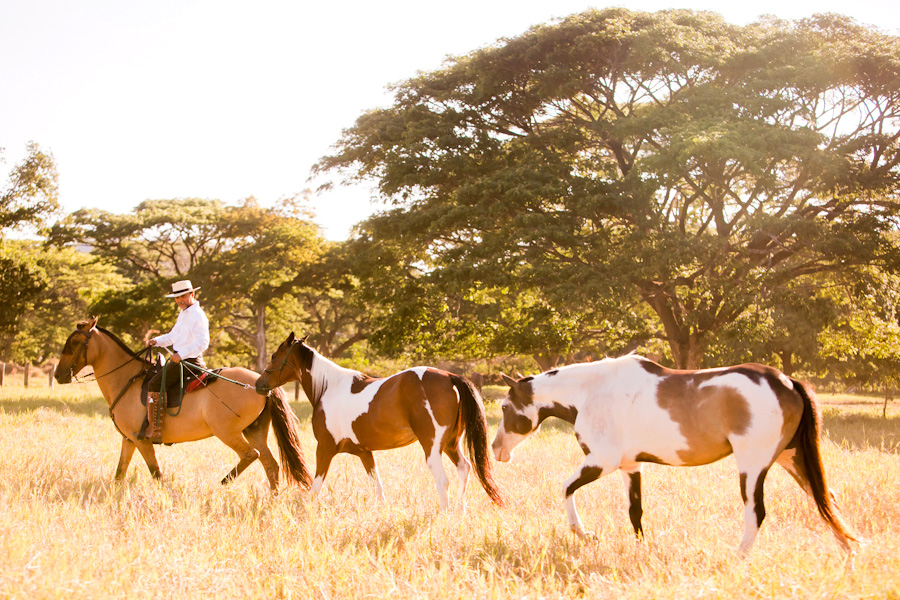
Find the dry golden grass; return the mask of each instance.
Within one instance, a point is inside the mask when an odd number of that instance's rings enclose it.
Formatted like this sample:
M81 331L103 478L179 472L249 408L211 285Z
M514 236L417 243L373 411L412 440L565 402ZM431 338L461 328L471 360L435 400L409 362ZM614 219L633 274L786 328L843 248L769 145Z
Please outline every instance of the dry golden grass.
M374 493L358 460L343 454L335 460L319 501L291 488L271 496L261 466L254 465L228 488L217 483L236 462L236 456L216 439L158 449L165 479L155 484L137 453L123 485L112 482L120 441L95 386L68 385L55 389L0 387L0 597L5 598L558 598L900 598L900 407L888 406L888 419L881 419L881 401L826 397L824 454L831 485L848 520L866 541L849 562L807 498L781 468L773 468L765 486L768 516L749 558L741 560L736 551L741 535L742 508L733 458L702 468L684 469L647 465L644 472L644 542L634 540L620 477L614 474L582 489L577 496L584 523L597 533L597 541L582 544L566 530L561 485L582 459L568 425L552 422L519 448L512 463L493 465L509 506L495 509L473 477L467 490L468 509L465 515L439 512L433 482L417 446L376 454L389 506L376 508ZM304 448L311 463L315 446L308 422L308 404L293 405L301 419ZM491 431L497 429L497 404L489 405ZM455 477L447 462L453 494Z

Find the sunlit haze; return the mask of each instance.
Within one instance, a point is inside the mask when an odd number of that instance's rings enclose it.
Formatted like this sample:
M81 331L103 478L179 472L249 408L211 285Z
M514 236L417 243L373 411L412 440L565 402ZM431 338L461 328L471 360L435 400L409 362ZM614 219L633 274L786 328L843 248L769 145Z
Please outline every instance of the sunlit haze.
M528 27L588 9L625 4L576 0L497 0L344 2L202 0L159 0L152 2L124 2L120 0L3 0L0 6L0 147L5 148L2 178L24 156L26 144L32 140L54 155L60 176L60 199L66 212L89 206L123 214L143 200L186 197L215 198L231 203L253 195L265 206L315 186L308 180L310 169L362 112L391 103L388 85L439 67L447 56L460 55L526 31ZM688 8L717 11L732 23L745 24L764 14L793 19L824 11L845 14L894 34L900 34L900 1L810 2L763 0L745 3L724 3L719 0L631 0L628 9ZM351 186L311 196L311 205L328 238L344 239L353 225L375 209L369 189Z

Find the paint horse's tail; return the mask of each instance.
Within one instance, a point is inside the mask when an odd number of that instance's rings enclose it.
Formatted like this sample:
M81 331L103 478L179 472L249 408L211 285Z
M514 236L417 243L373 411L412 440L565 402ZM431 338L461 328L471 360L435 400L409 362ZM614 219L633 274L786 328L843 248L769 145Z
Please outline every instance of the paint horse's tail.
M296 424L296 418L289 406L282 388L276 388L269 391L266 397L267 404L271 414L273 428L280 453L283 474L288 483L302 486L308 490L311 486L312 478L307 468L302 452Z
M799 381L791 379L795 390L803 400L803 411L799 425L790 446L796 446L797 451L801 456L803 469L810 492L822 517L831 528L841 545L846 549L850 550L850 542L857 541L843 520L832 494L828 489L820 450L821 430L821 417L817 403L805 386Z
M486 417L481 396L471 381L455 374L451 374L451 380L460 397L460 415L461 425L464 430L467 443L469 457L474 465L477 476L482 486L493 502L499 506L503 505L502 497L493 479L488 445Z

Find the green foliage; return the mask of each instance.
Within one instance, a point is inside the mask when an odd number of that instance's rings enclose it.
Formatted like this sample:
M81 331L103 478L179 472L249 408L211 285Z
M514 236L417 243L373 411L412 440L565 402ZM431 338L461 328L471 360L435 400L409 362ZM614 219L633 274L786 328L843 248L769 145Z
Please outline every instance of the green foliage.
M890 270L899 265L897 249L889 240L898 207L900 83L900 47L898 39L832 14L795 22L767 20L744 27L729 25L715 14L676 10L647 13L618 9L587 11L450 61L440 70L419 75L396 86L394 105L363 114L341 139L336 153L319 161L318 172L340 171L349 179L373 179L398 208L374 217L360 230L361 240L392 249L395 289L383 285L381 299L395 312L393 324L372 339L439 349L446 339L480 348L515 347L536 354L564 351L588 330L632 331L635 321L653 315L635 334L646 349L658 338L667 340L669 357L678 367L700 367L717 338L765 317L784 289L815 274L851 274L870 265ZM463 289L483 295L499 289L493 311L471 302ZM420 264L427 276L412 282L401 271ZM504 322L522 331L512 336L490 326ZM528 299L515 310L503 290Z
M316 274L323 270L317 266L327 246L299 198L287 198L273 208L263 208L251 197L234 207L216 200L186 199L144 201L130 213L120 215L96 210L81 210L70 215L50 231L50 240L57 245L80 244L91 247L93 255L113 266L131 282L128 287L107 292L93 304L92 310L105 315L104 323L124 337L142 345L152 332L168 330L178 314L173 304L164 298L172 280L187 278L201 287L198 298L211 320L212 347L207 357L213 362L262 368L278 339L266 339L270 329L280 333L291 328L288 320L303 315L307 322L315 321L312 315L331 299L304 297L302 310L286 296L314 285L328 294L330 283Z
M24 309L33 303L47 283L42 277L36 266L23 258L18 251L18 245L14 244L0 243L0 335L5 341L9 341L22 321ZM9 344L6 342L4 352L9 353Z
M267 305L283 297L294 289L323 250L324 241L317 227L290 201L273 210L260 208L253 199L249 199L240 206L228 209L218 227L217 242L224 247L200 261L195 273L197 281L204 283L210 291L206 298L222 325L236 343L244 343L254 359L252 364L258 369L264 368L271 350L281 341L267 341L267 314L278 321L279 313L267 310Z
M221 237L223 227L228 227L229 210L219 200L188 199L150 200L141 203L131 213L115 214L95 209L81 209L69 215L49 230L49 241L57 245L80 244L89 246L95 254L112 263L126 276L136 283L155 281L161 290L167 289L167 281L187 278L202 259L229 249L230 239Z
M108 266L96 261L89 255L71 248L59 249L25 241L6 241L0 249L8 255L0 257L0 265L13 253L26 275L25 280L33 287L19 288L27 293L20 293L12 306L16 314L13 323L0 334L0 358L17 362L39 364L58 355L74 324L86 317L90 305L105 293L122 289L126 282Z
M5 189L0 190L0 238L6 230L41 225L44 219L58 211L58 178L54 160L52 154L44 153L36 143L32 142L27 145L28 154L22 163L18 165L10 172ZM0 156L4 149L0 148Z

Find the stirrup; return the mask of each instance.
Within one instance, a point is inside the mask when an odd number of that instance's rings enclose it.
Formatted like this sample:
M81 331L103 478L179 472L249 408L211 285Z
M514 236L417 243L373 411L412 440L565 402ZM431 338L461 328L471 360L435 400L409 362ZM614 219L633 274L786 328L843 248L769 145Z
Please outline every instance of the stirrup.
M148 440L147 431L149 425L149 421L146 417L143 422L139 432L134 432L135 439L140 440Z

